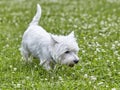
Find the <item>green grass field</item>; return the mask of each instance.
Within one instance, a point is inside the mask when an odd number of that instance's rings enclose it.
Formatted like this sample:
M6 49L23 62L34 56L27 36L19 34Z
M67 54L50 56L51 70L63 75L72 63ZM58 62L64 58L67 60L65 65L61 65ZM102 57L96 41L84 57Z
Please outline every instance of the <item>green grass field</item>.
M120 90L120 0L0 0L0 90ZM57 68L48 72L43 69L39 64L39 60L35 60L29 64L25 64L22 60L19 50L20 45L22 36L29 23L32 19L35 14L36 10L36 5L38 2L42 8L42 16L39 24L47 30L48 32L56 34L61 34L66 35L72 31L74 31L78 41L80 49L79 53L80 61L75 67L71 68L70 67L57 65Z

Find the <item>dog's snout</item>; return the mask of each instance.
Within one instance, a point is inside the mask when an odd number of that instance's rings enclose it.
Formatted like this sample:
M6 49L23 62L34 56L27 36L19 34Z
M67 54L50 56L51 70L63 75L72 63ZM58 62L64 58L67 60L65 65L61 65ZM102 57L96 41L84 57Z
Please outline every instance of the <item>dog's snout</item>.
M76 64L80 61L78 60L74 60L74 64L75 62Z

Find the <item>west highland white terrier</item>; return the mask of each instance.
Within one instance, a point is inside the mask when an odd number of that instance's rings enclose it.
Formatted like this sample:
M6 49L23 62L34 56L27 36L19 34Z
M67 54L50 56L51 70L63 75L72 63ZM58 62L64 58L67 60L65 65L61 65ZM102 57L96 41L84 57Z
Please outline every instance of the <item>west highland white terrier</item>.
M77 45L76 39L74 35L74 32L72 32L68 35L67 36L57 35L51 34L47 32L40 26L38 26L38 23L41 16L41 8L39 4L37 4L37 10L36 14L33 19L29 25L29 26L25 32L22 38L22 42L20 50L22 55L25 60L25 61L29 61L31 56L39 59L40 61L40 65L42 65L46 70L50 70L52 67L53 65L54 67L56 63L63 64L65 64L72 67L76 64L78 63L79 59L77 55L77 54L79 50L78 43ZM53 64L51 67L51 63L53 63Z

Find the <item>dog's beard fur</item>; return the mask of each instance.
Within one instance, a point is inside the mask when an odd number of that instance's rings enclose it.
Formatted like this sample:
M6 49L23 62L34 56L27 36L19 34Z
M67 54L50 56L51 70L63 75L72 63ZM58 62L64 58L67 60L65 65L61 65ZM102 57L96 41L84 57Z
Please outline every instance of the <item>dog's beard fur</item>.
M23 56L26 61L28 61L30 56L36 57L39 58L40 62L40 65L43 65L48 71L51 68L50 63L52 62L61 64L65 64L69 66L73 66L77 63L79 59L77 55L77 54L79 50L78 43L77 45L76 38L74 36L74 32L71 32L69 35L65 36L59 36L51 34L46 32L42 27L38 26L38 22L40 18L41 14L41 8L38 4L37 6L37 12L33 19L28 28L25 32L22 39L21 49L20 49Z

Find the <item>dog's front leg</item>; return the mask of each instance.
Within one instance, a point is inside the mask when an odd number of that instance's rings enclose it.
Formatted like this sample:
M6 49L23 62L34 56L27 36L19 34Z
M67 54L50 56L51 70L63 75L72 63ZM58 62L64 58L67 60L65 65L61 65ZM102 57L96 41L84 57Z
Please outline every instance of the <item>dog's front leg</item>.
M49 60L43 60L45 61L41 60L40 65L42 65L46 70L50 70L51 69L50 62Z
M43 66L46 70L50 70L51 69L50 62L51 61L46 61L43 65Z

